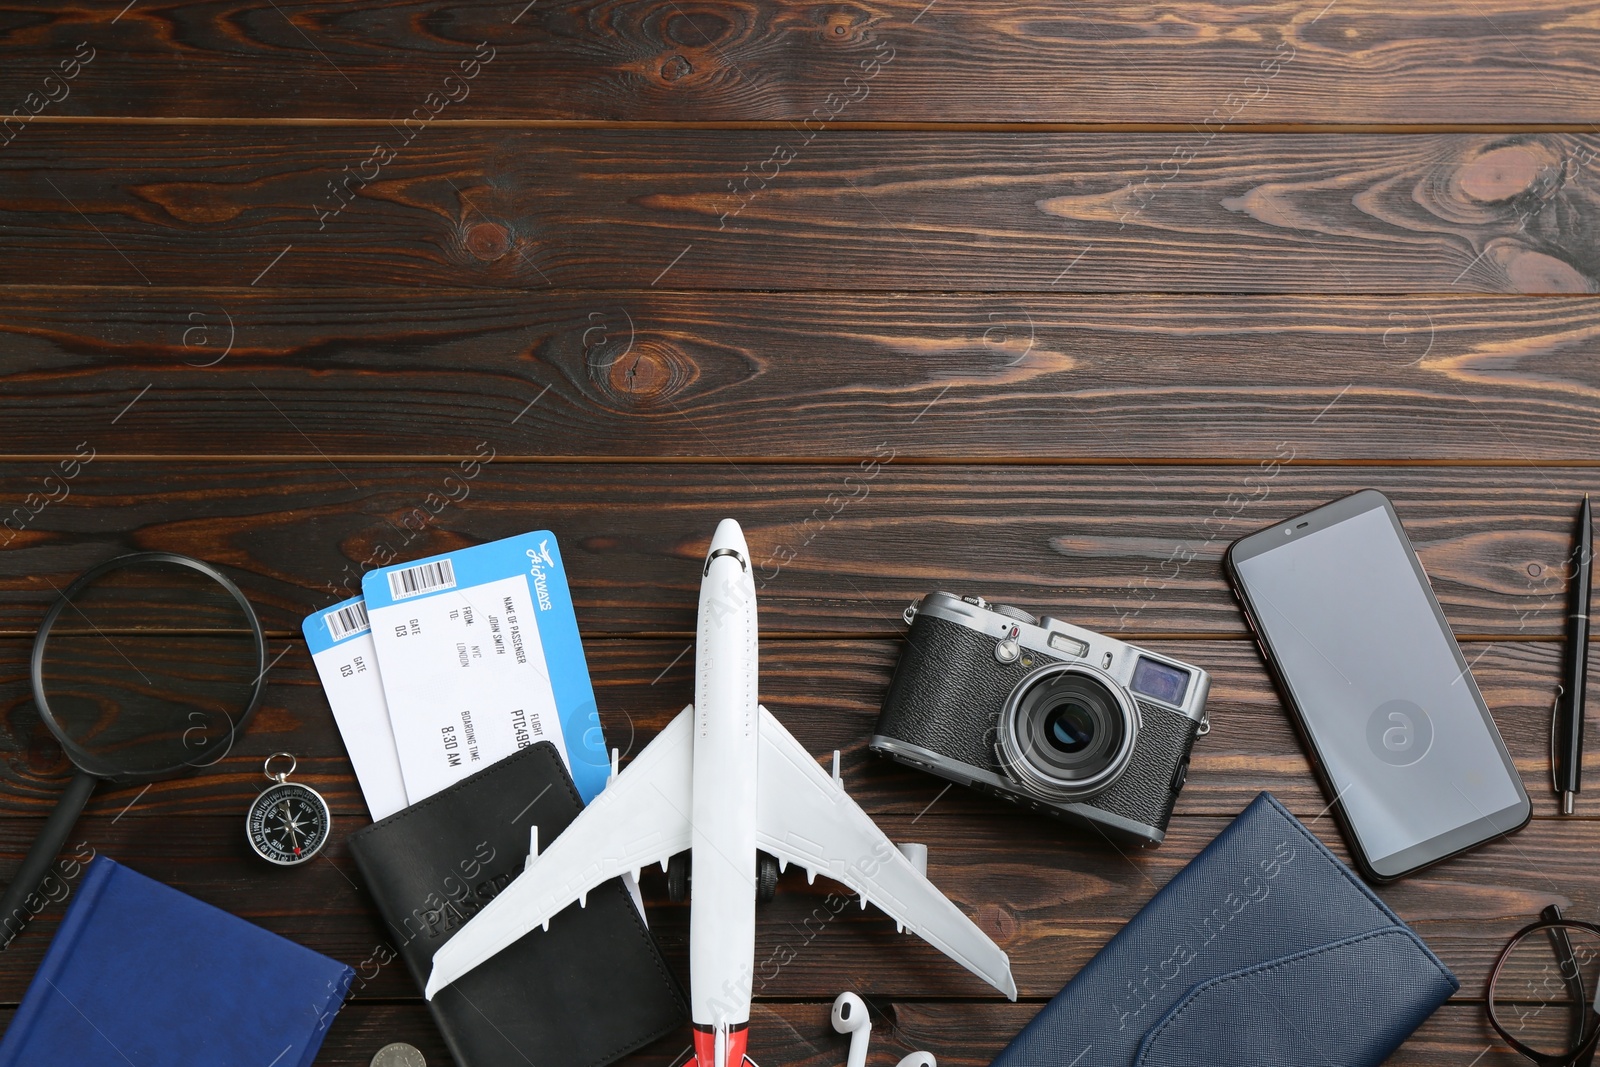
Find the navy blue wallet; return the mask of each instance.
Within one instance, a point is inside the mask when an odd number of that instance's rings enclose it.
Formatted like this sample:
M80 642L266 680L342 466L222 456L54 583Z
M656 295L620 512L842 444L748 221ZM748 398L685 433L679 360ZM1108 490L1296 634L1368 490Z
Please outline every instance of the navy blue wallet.
M1126 925L995 1059L993 1067L1280 1067L1291 1064L1361 1067L1377 1066L1460 987L1454 975L1378 897L1270 794L1264 792Z

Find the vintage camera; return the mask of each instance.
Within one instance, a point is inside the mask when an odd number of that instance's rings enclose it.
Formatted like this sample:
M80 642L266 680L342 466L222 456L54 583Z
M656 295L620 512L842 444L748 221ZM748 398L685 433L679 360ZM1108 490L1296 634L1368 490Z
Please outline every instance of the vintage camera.
M983 598L933 592L905 610L911 628L869 747L878 753L1011 802L1141 844L1160 844L1184 780L1195 738L1210 731L1204 709L1210 682L1205 670L1050 617L1039 619L1010 605L989 605Z

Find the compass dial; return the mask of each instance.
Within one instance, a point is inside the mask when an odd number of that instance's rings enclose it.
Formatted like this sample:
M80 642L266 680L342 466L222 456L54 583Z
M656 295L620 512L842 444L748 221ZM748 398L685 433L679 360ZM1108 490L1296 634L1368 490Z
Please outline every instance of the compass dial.
M247 834L252 847L265 860L283 866L293 866L311 859L326 844L331 824L331 814L323 797L311 788L293 783L282 783L267 788L253 803L247 816Z

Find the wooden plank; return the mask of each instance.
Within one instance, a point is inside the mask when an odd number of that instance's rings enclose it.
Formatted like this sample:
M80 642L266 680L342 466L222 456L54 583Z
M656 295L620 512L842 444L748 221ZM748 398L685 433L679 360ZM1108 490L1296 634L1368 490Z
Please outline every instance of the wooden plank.
M879 824L892 839L930 845L929 877L1007 952L1022 997L1049 998L1229 822L1225 818L1183 817L1160 849L1118 851L1063 827L936 811L924 816L878 816ZM103 854L354 967L389 938L373 911L344 841L358 820L338 819L326 856L303 868L272 870L248 854L240 807L182 819L92 816L80 820L72 839L73 855ZM1462 980L1461 1000L1482 999L1488 969L1509 937L1552 901L1591 921L1600 905L1600 875L1591 859L1597 824L1591 819L1538 819L1520 833L1379 892ZM756 984L759 995L778 998L832 997L842 986L866 995L999 999L993 991L912 935L896 933L894 921L873 907L864 911L827 878L810 885L797 868L782 875L776 899L757 912ZM641 874L650 923L670 966L682 978L688 966L688 907L665 902L665 877L656 866ZM7 952L0 973L0 1001L16 1002L58 925L65 904L51 902ZM41 819L9 819L0 830L0 860L8 879ZM382 999L415 994L410 978L397 962L376 969L357 996ZM1314 830L1339 856L1347 855L1328 819ZM1282 892L1298 891L1285 879Z
M894 461L895 426L845 445L849 465L444 463L93 461L62 483L56 463L7 464L0 494L13 521L0 588L0 630L31 634L56 593L86 568L121 552L160 547L228 566L271 630L297 634L303 616L356 590L364 569L546 527L558 532L582 626L587 634L693 632L699 560L718 519L738 516L756 558L764 633L893 634L906 603L942 586L1066 618L1102 631L1244 636L1244 626L1218 566L1226 544L1245 533L1369 485L1391 494L1457 631L1517 638L1559 636L1565 610L1563 573L1578 498L1597 487L1589 470L1269 466L926 466ZM285 393L237 400L294 423L306 403ZM94 447L114 447L117 430L110 410L74 429ZM694 420L662 413L690 436ZM142 417L136 403L121 421Z
M851 793L870 814L915 816L930 811L982 815L1033 831L1051 826L1043 819L965 789L944 790L944 781L871 755L866 749L901 643L889 640L768 640L762 649L762 698L819 760L837 748ZM1155 641L1149 646L1213 673L1209 710L1214 729L1194 749L1192 770L1176 809L1178 815L1233 816L1266 789L1308 821L1323 813L1328 799L1317 785L1253 647L1243 641ZM88 809L96 815L171 817L245 808L262 786L261 763L269 753L290 749L300 761L297 775L324 793L336 814L365 822L366 809L305 648L296 641L273 668L264 701L255 721L227 758L202 774L143 787L101 788ZM684 641L590 640L586 652L608 741L629 761L690 699L693 657ZM1468 643L1463 647L1540 816L1555 815L1555 798L1549 787L1548 714L1558 672L1559 646L1551 642ZM9 739L0 769L0 811L9 816L43 816L64 788L70 769L34 711L26 670L27 641L0 638L0 713ZM1591 746L1585 760L1589 781L1600 781L1600 746Z
M914 1050L931 1050L946 1067L985 1067L1041 1007L1035 1000L1016 1004L872 999L868 1004L874 1013L873 1054L879 1058L903 1056ZM394 1041L406 1041L422 1052L429 1067L450 1067L453 1063L421 1002L385 1004L356 1002L347 1005L336 1019L316 1060L318 1067L369 1067L375 1051ZM753 1005L750 1053L757 1062L802 1067L837 1067L847 1050L847 1041L832 1030L828 1017L830 1002L758 1002ZM1499 1043L1478 1005L1448 1004L1441 1008L1385 1063L1391 1067L1526 1067L1526 1061ZM690 1040L687 1028L618 1062L624 1067L671 1067L684 1057ZM0 1008L0 1025L8 1025L15 1009Z
M455 1067L424 1004L419 1000L396 1003L348 1002L334 1021L315 1060L315 1067L371 1067L374 1055L387 1044L403 1041L417 1048L424 1056L427 1067ZM662 1067L689 1040L686 1027L682 1041L675 1034L620 1062L630 1067ZM16 1013L15 1007L0 1007L0 1028L9 1028Z
M356 8L332 3L143 4L92 23L38 0L11 6L7 36L17 53L4 84L18 105L28 91L64 92L41 81L85 41L94 57L46 114L390 118L422 105L430 92L453 95L444 119L812 120L837 112L840 121L1032 122L1568 123L1600 120L1600 72L1593 60L1600 43L1590 5L1556 0L1518 0L1484 12L1437 0L1396 7L1368 0L1341 3L1330 10L1278 0L1120 5L1098 0L1065 8L1026 2L925 6L924 0L895 0L866 7L819 10L788 0L663 10L646 3L441 3ZM493 58L462 69L475 54Z
M0 153L0 178L9 193L0 218L13 254L0 261L0 285L446 286L470 288L881 289L1152 292L1596 292L1600 249L1580 220L1600 207L1600 136L1587 134L1394 136L972 133L747 131L438 129L404 140L392 127L114 125L32 127Z
M961 1003L874 999L867 1002L873 1013L873 1058L889 1063L915 1050L933 1051L940 1064L985 1067L1040 1009L1037 1003ZM1510 1051L1494 1036L1479 1005L1448 1004L1435 1013L1385 1064L1390 1067L1526 1067L1526 1062ZM751 1053L758 1061L820 1067L836 1067L847 1046L844 1038L832 1031L826 1003L800 1004L757 1003L752 1015Z
M873 1011L873 1056L888 1060L920 1049L934 1052L940 1064L985 1067L1040 1009L1038 1003L962 1003L875 999L867 1002ZM1460 1067L1478 1057L1472 1067L1525 1067L1525 1062L1497 1041L1478 1005L1448 1004L1435 1013L1386 1063L1388 1067ZM828 1017L829 1003L757 1003L752 1014L751 1054L758 1062L794 1064L806 1067L836 1067L848 1044L832 1030ZM661 1063L676 1050L667 1043L657 1046L666 1056L643 1051L625 1064Z
M835 457L891 437L897 457L1110 460L1144 456L1255 461L1292 450L1296 460L1600 461L1600 304L1585 298L1382 297L1044 296L619 292L361 292L135 289L66 292L55 289L0 290L0 415L7 454L65 455L149 386L102 453L263 455L472 454L484 439L509 455ZM257 388L294 413L292 422L262 400Z

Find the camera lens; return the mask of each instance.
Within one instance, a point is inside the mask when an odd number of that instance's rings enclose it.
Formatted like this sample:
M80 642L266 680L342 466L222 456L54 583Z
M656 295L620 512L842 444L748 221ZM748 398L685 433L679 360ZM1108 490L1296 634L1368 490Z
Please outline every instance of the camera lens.
M1065 779L1088 778L1104 770L1115 757L1127 728L1114 695L1102 682L1079 672L1057 672L1036 681L1022 693L1019 703L1018 737L1022 740L1025 754Z
M1091 715L1081 704L1067 703L1054 708L1048 713L1044 721L1044 732L1047 742L1059 752L1066 754L1075 754L1084 750L1095 736L1095 727Z
M1009 695L999 720L1000 752L1008 770L1034 792L1064 800L1086 796L1104 789L1122 773L1133 753L1139 722L1131 700L1121 688L1084 665L1056 663L1043 667L1023 679Z

